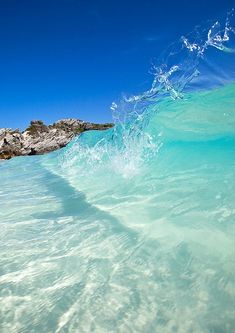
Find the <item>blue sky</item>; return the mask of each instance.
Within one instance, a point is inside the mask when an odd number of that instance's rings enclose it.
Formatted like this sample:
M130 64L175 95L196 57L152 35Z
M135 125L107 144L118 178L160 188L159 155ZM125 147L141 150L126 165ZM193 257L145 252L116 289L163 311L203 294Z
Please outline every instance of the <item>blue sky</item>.
M61 118L74 117L90 121L99 122L111 121L110 105L113 101L117 101L123 93L129 94L139 92L147 88L151 81L151 77L148 72L152 60L157 57L167 45L193 29L195 25L207 20L219 17L235 5L235 0L198 0L190 1L183 0L173 1L139 0L89 0L0 0L0 39L1 43L0 62L0 127L25 128L31 119L42 119L47 123L51 123Z

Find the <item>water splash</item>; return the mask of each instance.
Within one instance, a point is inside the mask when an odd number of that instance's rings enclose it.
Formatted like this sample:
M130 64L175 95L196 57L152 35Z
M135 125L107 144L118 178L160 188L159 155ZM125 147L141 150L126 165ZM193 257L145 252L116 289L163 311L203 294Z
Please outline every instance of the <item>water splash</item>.
M184 98L184 93L198 89L205 90L219 85L217 78L221 78L227 70L212 64L208 65L211 59L218 57L215 53L210 54L210 48L213 51L220 51L222 58L225 53L233 54L234 50L232 46L234 42L235 32L234 26L232 24L233 10L227 16L223 25L217 21L208 27L197 27L194 32L185 37L181 37L177 43L173 43L163 54L155 65L152 66L151 71L153 79L150 89L140 94L129 97L125 97L118 103L112 102L111 109L115 126L111 131L111 134L97 142L92 146L86 144L86 139L82 140L78 139L63 159L63 163L67 160L77 161L77 165L83 165L80 160L86 160L87 166L84 170L90 169L95 170L101 165L108 164L113 171L123 175L124 178L128 177L132 177L139 173L145 162L158 153L164 142L164 137L161 130L156 134L150 134L148 130L149 124L161 108L162 101L170 98L173 100L180 100ZM216 76L215 80L214 71L219 71ZM231 81L233 78L232 73L229 73ZM218 74L223 72L223 75Z
M182 36L178 42L171 45L163 54L158 61L159 65L153 65L151 72L154 77L151 87L148 91L125 99L126 102L133 103L145 101L147 100L156 103L158 98L159 99L169 94L173 99L183 98L182 92L186 85L188 85L192 80L200 75L200 71L198 69L199 65L204 59L206 51L210 46L224 52L235 53L235 48L227 46L229 42L233 45L234 41L235 29L232 22L234 14L234 10L228 13L224 25L223 25L217 20L210 28L198 27L186 37ZM190 43L189 39L194 41Z

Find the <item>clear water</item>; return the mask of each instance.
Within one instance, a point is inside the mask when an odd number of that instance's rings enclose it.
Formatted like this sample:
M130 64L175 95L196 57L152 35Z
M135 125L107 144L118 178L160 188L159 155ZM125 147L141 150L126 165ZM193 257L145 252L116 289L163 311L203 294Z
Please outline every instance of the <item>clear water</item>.
M181 98L183 84L175 85L179 77L171 81L165 82L165 88L153 85L153 89L128 101L120 111L113 105L114 115L118 120L115 128L105 132L88 132L72 142L65 149L43 156L21 157L0 163L0 333L80 333L84 332L205 333L232 333L235 329L235 110L235 84L227 81L202 90L198 89L198 84ZM170 92L171 97L167 96L166 91ZM156 98L160 91L161 98Z

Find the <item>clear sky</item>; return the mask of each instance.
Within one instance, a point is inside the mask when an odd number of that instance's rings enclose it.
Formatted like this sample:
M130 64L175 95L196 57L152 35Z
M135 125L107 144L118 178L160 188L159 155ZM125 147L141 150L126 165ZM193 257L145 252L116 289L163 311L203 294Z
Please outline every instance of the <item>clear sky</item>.
M135 93L144 90L151 81L151 77L148 73L151 61L170 43L192 30L194 26L208 19L215 19L235 5L235 0L161 0L46 0L0 0L0 127L24 128L33 119L40 119L48 123L67 117L74 117L90 121L102 122L111 121L110 106L113 100L118 100L122 93Z

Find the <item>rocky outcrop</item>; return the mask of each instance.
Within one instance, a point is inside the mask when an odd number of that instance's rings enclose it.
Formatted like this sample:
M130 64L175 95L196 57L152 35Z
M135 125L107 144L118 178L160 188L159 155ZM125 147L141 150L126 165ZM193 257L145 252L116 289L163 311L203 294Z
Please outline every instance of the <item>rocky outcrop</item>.
M0 129L0 159L9 159L16 156L34 155L43 154L56 150L65 146L76 136L85 131L92 130L104 130L112 127L114 125L109 123L103 124L98 124L86 122L76 119L64 119L58 121L52 125L47 126L43 122L38 120L34 121L31 121L30 125L25 131L21 132L19 130L15 130L4 128Z

